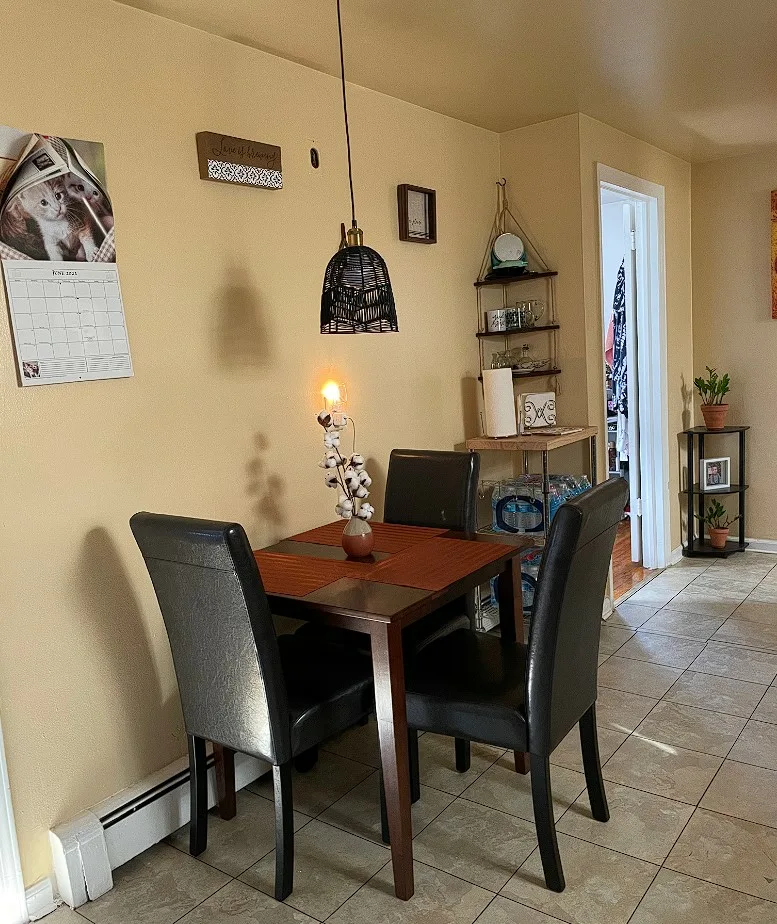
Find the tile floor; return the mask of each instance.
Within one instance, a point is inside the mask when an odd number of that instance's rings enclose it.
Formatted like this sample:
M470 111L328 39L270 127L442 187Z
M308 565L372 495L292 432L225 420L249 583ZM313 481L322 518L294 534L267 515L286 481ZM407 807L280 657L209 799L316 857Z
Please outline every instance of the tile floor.
M327 746L315 771L296 778L296 888L284 905L270 898L274 862L270 789L260 781L238 795L238 817L228 824L213 816L208 851L197 860L187 856L185 829L115 872L115 890L75 913L63 908L46 920L54 924L228 924L412 924L423 921L436 924L680 924L684 922L768 924L777 917L777 557L748 552L725 561L685 560L631 595L603 627L599 707L600 743L612 820L604 826L591 819L575 732L553 754L556 818L568 889L559 895L544 888L532 819L529 779L513 773L510 757L497 749L474 744L471 770L462 776L453 771L453 743L430 734L421 737L422 799L414 808L416 894L409 903L392 897L389 851L380 843L377 777L378 756L374 724L352 730Z

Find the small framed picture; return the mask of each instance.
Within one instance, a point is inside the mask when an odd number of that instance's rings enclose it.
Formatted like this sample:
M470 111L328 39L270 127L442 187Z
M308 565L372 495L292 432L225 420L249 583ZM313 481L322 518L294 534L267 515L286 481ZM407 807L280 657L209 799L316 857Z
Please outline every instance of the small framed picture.
M402 241L430 244L437 242L436 206L436 190L406 184L397 185L399 237Z
M712 491L726 489L730 488L730 457L720 457L722 458L700 459L700 484L704 491Z

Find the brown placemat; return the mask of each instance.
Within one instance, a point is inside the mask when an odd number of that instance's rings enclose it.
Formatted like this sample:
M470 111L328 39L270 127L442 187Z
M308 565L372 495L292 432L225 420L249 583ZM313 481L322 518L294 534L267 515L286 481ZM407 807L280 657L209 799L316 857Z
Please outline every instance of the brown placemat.
M301 597L345 577L364 578L375 565L349 561L337 561L268 552L258 551L254 553L260 572L265 590L268 594L277 594L286 596Z
M504 555L511 547L498 544L437 537L407 549L376 565L367 573L358 576L362 579L432 591L441 590Z
M447 532L447 529L408 526L378 522L370 522L375 538L374 551L394 554ZM345 524L343 519L290 537L294 541L336 546L340 545Z

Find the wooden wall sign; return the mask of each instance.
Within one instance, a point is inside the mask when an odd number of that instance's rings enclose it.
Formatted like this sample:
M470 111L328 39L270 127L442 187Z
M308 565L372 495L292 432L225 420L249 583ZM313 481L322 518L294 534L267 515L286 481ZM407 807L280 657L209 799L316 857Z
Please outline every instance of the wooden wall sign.
M205 180L241 185L278 189L282 189L281 147L229 136L208 132L198 132L196 138L200 177Z
M772 320L777 322L777 189L773 189L772 192Z

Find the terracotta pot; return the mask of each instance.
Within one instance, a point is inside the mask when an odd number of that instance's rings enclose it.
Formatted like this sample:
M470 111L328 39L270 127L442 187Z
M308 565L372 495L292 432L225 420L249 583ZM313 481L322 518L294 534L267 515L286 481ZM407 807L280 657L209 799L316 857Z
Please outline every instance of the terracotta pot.
M351 517L347 522L343 532L341 543L343 549L349 557L362 558L369 556L372 552L374 545L374 535L368 522L357 517Z
M717 549L721 549L725 548L726 542L729 535L729 528L713 528L709 527L709 542L711 547Z
M729 404L715 404L713 405L701 405L701 409L707 429L712 431L724 429Z

